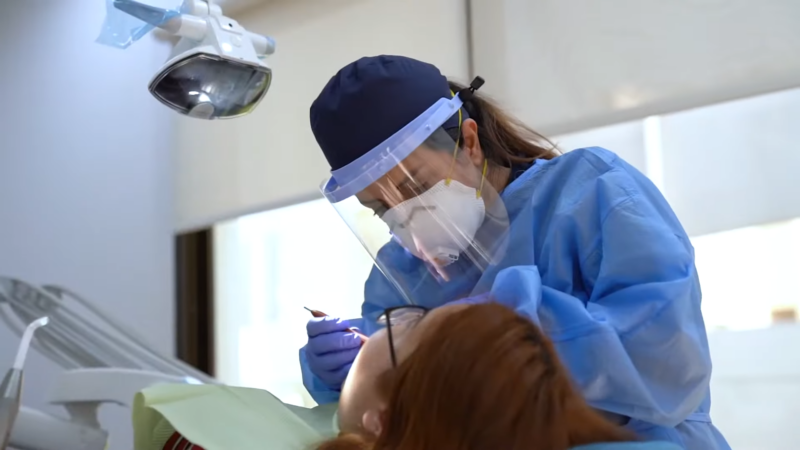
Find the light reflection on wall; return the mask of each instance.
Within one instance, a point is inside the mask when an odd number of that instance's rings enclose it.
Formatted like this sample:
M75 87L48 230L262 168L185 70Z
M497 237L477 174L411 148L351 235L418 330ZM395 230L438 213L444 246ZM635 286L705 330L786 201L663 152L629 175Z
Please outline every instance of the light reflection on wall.
M227 272L224 284L237 288L217 293L216 303L221 310L216 324L218 333L226 333L224 342L220 344L221 365L235 360L238 367L219 370L222 381L229 384L266 389L287 403L309 406L313 403L302 385L298 354L299 349L306 343L306 323L310 317L304 305L342 318L360 317L364 283L373 265L373 260L335 209L324 199L243 217L217 226L215 236L229 236L221 250L219 261L237 266L239 270ZM349 221L360 231L372 235L365 239L377 248L389 239L388 229L382 222L362 208ZM228 352L233 352L238 356L230 359Z
M695 249L696 261L703 293L703 311L707 329L711 331L718 329L743 330L771 326L772 311L781 308L795 308L800 310L800 219L738 229L692 238Z

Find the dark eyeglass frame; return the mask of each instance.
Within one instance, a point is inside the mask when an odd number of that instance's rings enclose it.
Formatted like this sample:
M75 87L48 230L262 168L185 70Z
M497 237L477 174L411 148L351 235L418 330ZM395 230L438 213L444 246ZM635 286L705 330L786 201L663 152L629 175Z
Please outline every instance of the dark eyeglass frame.
M390 354L393 368L397 368L397 360L394 343L394 338L392 330L392 321L391 317L399 311L420 311L420 319L428 313L430 309L426 307L418 305L403 305L401 306L393 307L385 309L383 313L379 316L378 321L385 321L388 337Z

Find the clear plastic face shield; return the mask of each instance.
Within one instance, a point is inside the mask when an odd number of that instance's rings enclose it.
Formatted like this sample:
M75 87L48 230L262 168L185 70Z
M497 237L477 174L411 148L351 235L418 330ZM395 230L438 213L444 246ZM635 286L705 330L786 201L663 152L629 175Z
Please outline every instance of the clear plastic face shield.
M505 252L508 216L500 196L487 180L488 163L480 151L465 148L460 141L462 120L460 108L462 103L457 95L450 99L442 99L379 146L347 166L334 172L322 187L322 191L361 242L390 282L401 291L409 303L424 304L424 299L414 298L419 277L405 275L427 271L439 284L466 283L470 289L487 267L498 262ZM454 115L459 115L458 128L444 129L441 125Z

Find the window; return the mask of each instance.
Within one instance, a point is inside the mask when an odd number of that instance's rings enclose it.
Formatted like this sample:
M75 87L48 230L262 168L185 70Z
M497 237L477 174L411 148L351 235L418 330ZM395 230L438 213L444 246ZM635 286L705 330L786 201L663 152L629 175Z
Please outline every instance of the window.
M374 262L326 199L314 201L243 217L216 227L217 255L217 317L218 353L217 372L221 380L229 384L267 389L285 402L298 405L313 405L301 382L298 351L307 342L305 327L310 316L304 306L344 318L360 316L360 307L363 300L363 286Z

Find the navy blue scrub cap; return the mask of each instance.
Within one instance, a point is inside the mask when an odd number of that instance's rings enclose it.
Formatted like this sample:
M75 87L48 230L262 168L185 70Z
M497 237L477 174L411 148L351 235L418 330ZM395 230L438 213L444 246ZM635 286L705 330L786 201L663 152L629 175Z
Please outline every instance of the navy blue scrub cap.
M435 66L410 58L399 56L382 55L373 57L364 57L344 67L328 82L310 108L310 120L312 131L332 170L337 170L356 160L390 137L442 98L452 98L447 80ZM443 129L458 128L458 113L444 122ZM468 118L466 111L462 107L462 120Z

